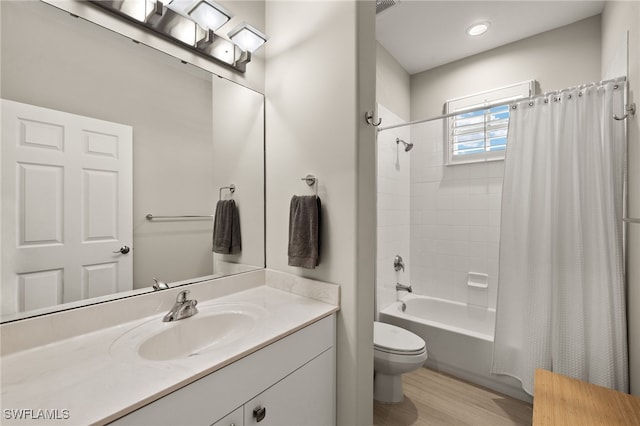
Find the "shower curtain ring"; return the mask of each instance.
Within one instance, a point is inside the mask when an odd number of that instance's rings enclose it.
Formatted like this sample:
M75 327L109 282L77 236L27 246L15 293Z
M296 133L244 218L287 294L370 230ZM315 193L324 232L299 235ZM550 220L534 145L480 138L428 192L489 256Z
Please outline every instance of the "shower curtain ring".
M365 115L365 119L367 123L375 127L378 127L382 122L382 118L379 118L377 123L374 123L373 120L373 113L371 112L366 112Z

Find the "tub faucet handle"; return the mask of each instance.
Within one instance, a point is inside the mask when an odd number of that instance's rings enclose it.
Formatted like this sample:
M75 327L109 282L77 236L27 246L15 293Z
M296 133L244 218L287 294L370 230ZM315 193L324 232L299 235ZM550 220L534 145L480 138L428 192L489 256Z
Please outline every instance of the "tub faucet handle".
M395 271L400 271L401 269L404 273L405 267L404 262L402 257L400 255L396 255L394 259L394 267Z

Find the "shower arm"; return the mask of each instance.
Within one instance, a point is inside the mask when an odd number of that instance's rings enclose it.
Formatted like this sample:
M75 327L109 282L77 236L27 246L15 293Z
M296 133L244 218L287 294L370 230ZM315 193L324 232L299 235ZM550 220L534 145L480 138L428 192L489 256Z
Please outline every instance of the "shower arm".
M399 144L401 143L404 144L405 149L404 147L405 152L406 152L410 151L413 147L414 146L413 143L409 142L407 142L399 138L396 138L396 144L400 145Z

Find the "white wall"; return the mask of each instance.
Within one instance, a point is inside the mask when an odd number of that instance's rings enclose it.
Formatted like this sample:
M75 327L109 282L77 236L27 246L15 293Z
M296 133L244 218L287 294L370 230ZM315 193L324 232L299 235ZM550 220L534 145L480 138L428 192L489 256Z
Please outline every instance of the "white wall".
M480 92L531 79L537 80L540 86L540 93L600 80L600 16L595 16L567 26L556 29L420 73L411 76L411 121L441 114L443 105L446 100Z
M411 143L410 127L404 127L380 132L377 137L377 250L376 273L376 314L405 293L397 294L395 288L397 282L406 285L415 284L411 279L410 232L411 194L411 157L415 151L416 147L411 151L405 153L403 144L397 145L396 137ZM378 117L382 118L384 125L390 125L407 123L380 103L378 109ZM393 266L396 254L402 256L405 264L405 270L395 271Z
M606 79L628 74L630 94L630 102L640 103L640 2L613 1L607 2L602 15L602 78ZM640 397L640 261L640 225L636 224L627 224L627 298L630 374L630 392ZM640 113L627 119L628 140L628 216L636 218L640 217ZM627 36L629 30L628 61L625 48Z
M375 151L373 128L364 123L364 112L375 107L375 64L374 3L354 1L324 2L266 1L266 31L271 37L266 48L266 62L267 262L268 268L335 283L341 285L341 307L337 323L337 422L342 425L372 424L373 343L372 339L375 245ZM320 264L314 271L287 266L287 249L289 206L292 195L312 194L313 190L300 180L308 173L314 173L319 179L319 195L322 201L322 222Z
M373 423L373 320L375 313L375 301L376 215L376 168L375 129L363 120L363 111L369 111L376 106L376 75L375 2L356 1L357 15L356 19L357 37L357 80L358 102L354 119L358 129L357 152L357 194L356 217L357 227L356 250L356 285L352 291L351 298L355 304L356 337L355 341L356 353L355 393L346 395L338 400L338 424L343 425L369 425ZM343 351L342 358L347 356Z
M410 129L406 127L387 131L376 132L377 160L377 250L376 273L376 318L379 311L395 301L403 293L396 293L395 286L396 282L411 286L410 231L410 159L413 152L405 152L395 143L396 137L411 142ZM404 123L410 119L410 76L380 43L376 43L376 95L378 103L378 117L382 119L382 126ZM401 254L405 263L405 271L394 271L393 260L396 254Z
M411 140L417 145L411 153L411 252L412 280L415 292L462 302L484 303L495 308L497 295L500 210L504 161L476 164L444 166L444 126L442 120L432 122L411 126ZM440 115L446 100L532 79L538 80L541 91L554 90L583 83L600 80L600 17L596 16L582 21L411 76L411 120ZM469 289L466 284L468 271L489 274L489 287L485 295L482 290Z
M410 121L410 76L393 57L380 43L376 43L377 50L376 59L376 94L378 103L385 106L389 112L390 111L403 120ZM382 127L390 124L383 120Z
M242 271L248 267L261 268L265 265L264 182L264 98L262 94L247 89L226 79L214 78L212 84L212 99L225 99L226 102L213 102L212 111L213 122L212 153L212 181L214 203L221 194L221 199L233 199L238 209L242 250L237 254L214 254L214 274L225 274ZM219 188L226 187L233 183L236 188L233 194L227 189L223 189L221 193Z

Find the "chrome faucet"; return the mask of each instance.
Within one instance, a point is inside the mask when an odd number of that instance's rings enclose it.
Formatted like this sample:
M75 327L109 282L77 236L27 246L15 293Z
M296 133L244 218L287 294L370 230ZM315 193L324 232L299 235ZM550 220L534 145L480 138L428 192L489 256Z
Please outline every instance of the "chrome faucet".
M394 270L396 271L400 271L401 269L404 273L405 267L404 262L402 257L400 255L396 255L394 259Z
M397 283L396 286L396 291L406 291L410 293L412 293L412 289L411 285L408 286Z
M176 321L182 319L187 318L194 315L198 313L196 306L198 301L192 300L187 299L187 295L189 294L189 290L184 290L178 293L175 304L168 313L164 316L163 321L164 322Z
M154 291L158 291L170 288L167 282L160 281L155 278L152 279L156 282L152 285Z

